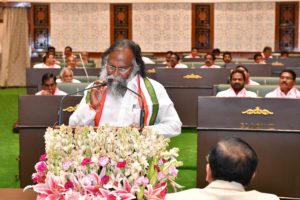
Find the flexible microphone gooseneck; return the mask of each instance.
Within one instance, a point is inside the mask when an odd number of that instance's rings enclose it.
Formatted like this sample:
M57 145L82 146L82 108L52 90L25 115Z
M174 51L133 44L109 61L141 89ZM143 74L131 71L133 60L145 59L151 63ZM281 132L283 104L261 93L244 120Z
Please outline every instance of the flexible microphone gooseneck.
M127 85L121 84L121 86L127 90L128 90L139 97L140 98L142 103L141 107L140 118L140 129L141 131L144 127L144 122L145 110L144 103L143 99L144 100L142 96L136 92L126 86ZM107 81L110 82L110 80Z
M79 55L84 71L86 76L87 82L88 83L90 83L88 74L86 68L86 67L82 58L81 53L79 53Z
M63 103L66 98L66 97L77 94L77 93L86 91L87 90L94 88L103 87L109 84L109 81L105 81L105 82L95 85L92 86L81 90L75 92L70 94L68 94L62 97L62 98L60 102L59 110L58 115L58 124L59 126L62 125L63 110L62 107Z

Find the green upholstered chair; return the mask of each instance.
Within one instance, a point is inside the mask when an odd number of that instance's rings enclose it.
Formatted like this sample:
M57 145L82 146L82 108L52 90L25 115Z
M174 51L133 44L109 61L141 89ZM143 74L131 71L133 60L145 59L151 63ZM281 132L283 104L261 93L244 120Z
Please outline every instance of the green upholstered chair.
M74 93L81 90L85 89L90 83L58 83L57 85L59 89L67 93L68 94ZM84 92L78 92L78 95L83 95Z

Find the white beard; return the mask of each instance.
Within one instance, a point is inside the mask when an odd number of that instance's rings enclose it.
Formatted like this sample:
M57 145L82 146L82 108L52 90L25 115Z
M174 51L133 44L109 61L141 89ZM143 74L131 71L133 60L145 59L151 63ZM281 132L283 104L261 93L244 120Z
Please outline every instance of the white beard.
M125 79L119 76L116 77L112 75L109 75L108 76L106 67L105 67L101 70L100 79L100 80L104 80L106 81L110 79L113 80L108 86L108 93L114 96L124 96L126 92L126 88L129 82L135 77L136 73L134 73L135 70L132 71L130 75L127 79Z

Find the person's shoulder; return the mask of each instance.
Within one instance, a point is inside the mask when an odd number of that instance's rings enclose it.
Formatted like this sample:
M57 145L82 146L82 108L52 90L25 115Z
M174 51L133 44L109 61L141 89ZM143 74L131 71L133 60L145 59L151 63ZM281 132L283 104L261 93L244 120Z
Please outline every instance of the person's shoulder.
M250 192L254 199L263 200L279 200L279 197L273 194L260 192L255 190L251 191Z
M155 80L148 77L143 78L146 79L148 79L155 89L156 88L164 88L164 86L162 84Z
M226 89L226 90L221 91L216 94L216 97L227 97L228 95L228 90L230 89Z
M256 93L251 91L247 90L247 97L258 97Z
M269 98L276 97L276 89L266 94L265 97Z
M201 194L203 191L203 189L195 188L191 188L193 189L190 189L178 192L172 193L167 194L166 196L166 200L180 200L187 199L192 200L197 199L201 199L201 195L198 194Z

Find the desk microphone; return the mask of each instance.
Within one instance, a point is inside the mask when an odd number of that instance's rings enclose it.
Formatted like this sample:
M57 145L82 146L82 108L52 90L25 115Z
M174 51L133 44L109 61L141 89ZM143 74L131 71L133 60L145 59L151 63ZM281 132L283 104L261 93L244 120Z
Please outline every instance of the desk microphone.
M103 87L110 84L111 80L109 79L106 81L105 81L102 83L95 85L92 86L81 90L79 90L73 93L68 94L62 97L61 101L60 102L59 110L58 115L58 124L59 126L62 125L63 110L62 107L64 101L66 97L77 94L77 93L86 91L87 90L94 88Z

